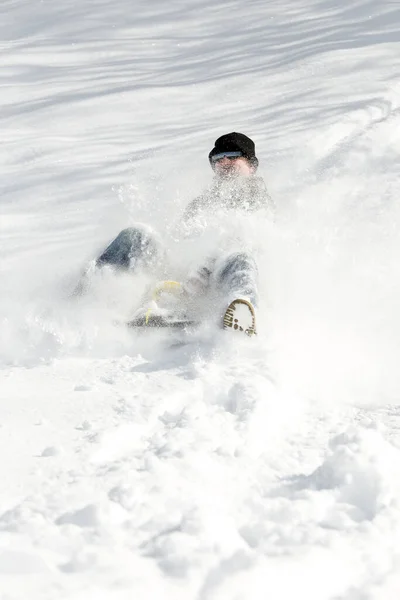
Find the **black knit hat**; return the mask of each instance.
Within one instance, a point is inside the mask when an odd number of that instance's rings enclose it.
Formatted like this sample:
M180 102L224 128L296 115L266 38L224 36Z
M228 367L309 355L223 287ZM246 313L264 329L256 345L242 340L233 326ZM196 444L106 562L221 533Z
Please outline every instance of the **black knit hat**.
M256 169L258 165L258 160L255 154L255 144L251 139L242 133L232 132L233 133L226 134L220 137L215 141L215 145L209 154L209 161L212 166L212 158L214 155L226 152L235 152L240 151L244 157L250 161Z

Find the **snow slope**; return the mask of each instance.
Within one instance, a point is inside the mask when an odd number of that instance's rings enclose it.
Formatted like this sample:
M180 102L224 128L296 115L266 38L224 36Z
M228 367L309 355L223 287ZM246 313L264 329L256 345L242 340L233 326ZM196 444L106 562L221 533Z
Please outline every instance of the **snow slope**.
M65 2L5 0L0 5L1 109L1 193L0 494L0 600L60 598L237 600L241 599L398 600L400 592L400 424L398 359L400 338L399 225L400 80L399 74L400 4L381 0L247 2L86 0ZM72 303L68 296L83 267L120 229L136 221L149 223L168 238L169 226L211 177L206 155L216 137L234 129L255 138L262 173L278 206L276 223L260 223L251 233L263 244L260 336L234 346L223 333L194 336L187 345L168 348L164 339L138 339L112 321L130 307L139 290L129 278L102 282L97 297ZM179 255L179 244L169 237L170 250Z

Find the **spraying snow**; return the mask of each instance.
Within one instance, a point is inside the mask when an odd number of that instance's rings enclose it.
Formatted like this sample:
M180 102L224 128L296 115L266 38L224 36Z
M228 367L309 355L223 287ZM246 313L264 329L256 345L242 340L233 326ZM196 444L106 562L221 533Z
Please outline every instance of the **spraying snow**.
M1 318L0 493L0 590L5 599L34 598L161 598L215 600L258 598L321 600L397 600L400 588L400 530L398 364L400 336L398 267L400 178L398 174L400 99L397 65L400 7L395 3L351 2L342 7L333 2L179 2L74 2L29 4L24 0L6 0L1 6L2 112ZM261 275L257 338L235 343L222 332L207 328L174 347L166 335L138 336L116 323L137 304L148 281L123 275L100 277L94 294L77 300L70 297L82 271L123 228L144 222L160 234L178 274L233 238L244 238L256 250ZM261 173L277 206L275 219L242 218L228 223L218 217L194 238L186 238L176 226L187 205L212 179L207 155L218 135L232 130L245 132L256 141Z

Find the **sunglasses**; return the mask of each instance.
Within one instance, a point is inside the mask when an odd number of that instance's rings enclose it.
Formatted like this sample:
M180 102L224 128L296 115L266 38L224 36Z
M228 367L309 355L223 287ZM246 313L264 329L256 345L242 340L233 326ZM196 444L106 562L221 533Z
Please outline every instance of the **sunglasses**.
M211 162L214 164L223 159L223 158L227 158L230 160L234 160L238 158L243 156L242 152L238 151L234 151L232 152L224 152L216 154L211 157Z

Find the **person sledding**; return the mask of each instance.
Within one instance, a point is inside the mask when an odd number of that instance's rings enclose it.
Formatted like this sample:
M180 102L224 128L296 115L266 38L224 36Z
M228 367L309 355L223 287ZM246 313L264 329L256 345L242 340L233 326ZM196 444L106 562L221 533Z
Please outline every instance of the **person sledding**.
M170 324L185 323L185 317L175 315L175 319L171 317L172 309L168 307L157 310L157 302L161 297L179 296L182 306L190 304L191 299L203 297L216 291L226 300L220 323L223 328L243 331L249 335L256 334L256 311L258 303L258 271L255 257L248 251L238 247L226 255L218 256L218 252L211 256L198 268L188 274L183 282L168 282L158 287L152 298L152 307L138 311L138 315L131 321L131 325L164 326ZM224 211L251 213L262 209L273 210L274 206L263 179L257 175L258 162L253 141L243 133L231 132L218 138L208 156L214 175L211 185L198 197L189 203L182 217L182 225L188 227L200 218L212 218L213 213ZM121 231L98 257L95 262L95 269L109 268L126 271L133 274L139 270L150 273L164 260L164 252L158 236L153 230L142 225L133 225ZM83 280L80 291L86 287Z

